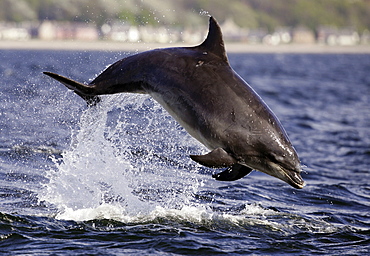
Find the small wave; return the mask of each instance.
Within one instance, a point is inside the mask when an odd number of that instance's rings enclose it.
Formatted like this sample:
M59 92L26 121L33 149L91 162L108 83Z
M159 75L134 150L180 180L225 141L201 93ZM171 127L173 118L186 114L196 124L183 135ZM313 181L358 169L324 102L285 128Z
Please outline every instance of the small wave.
M312 219L308 219L298 215L278 212L270 209L265 209L257 205L245 205L245 208L237 214L233 214L228 212L215 212L205 205L191 206L184 206L180 209L167 209L158 205L150 212L146 214L140 213L136 215L131 215L127 213L126 209L118 205L104 204L94 208L79 209L75 210L69 208L55 217L59 220L78 221L88 221L111 220L127 225L162 224L175 223L184 227L190 225L212 230L225 230L240 233L248 233L248 230L254 230L259 229L263 232L278 233L285 236L302 233L321 234L335 233L339 228L322 220Z

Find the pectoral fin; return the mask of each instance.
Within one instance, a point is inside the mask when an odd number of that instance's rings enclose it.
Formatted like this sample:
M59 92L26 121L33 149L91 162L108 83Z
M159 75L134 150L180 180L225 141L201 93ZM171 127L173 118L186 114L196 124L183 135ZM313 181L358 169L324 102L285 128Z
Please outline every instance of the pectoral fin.
M226 152L223 148L217 148L215 149L209 153L204 155L190 155L191 159L197 162L202 165L207 166L205 167L218 168L227 167L233 165L237 163L237 160Z
M250 168L246 166L238 164L234 164L234 165L228 168L224 171L220 173L216 174L215 173L212 177L216 179L216 180L225 181L232 181L237 180L249 174L253 169Z

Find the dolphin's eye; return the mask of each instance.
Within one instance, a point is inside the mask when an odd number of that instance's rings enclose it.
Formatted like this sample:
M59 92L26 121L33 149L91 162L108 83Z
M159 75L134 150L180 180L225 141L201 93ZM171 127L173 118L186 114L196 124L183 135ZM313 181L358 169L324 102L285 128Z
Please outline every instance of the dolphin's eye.
M271 159L269 160L275 163L282 163L280 162L284 161L285 155L281 155L269 154L268 158Z

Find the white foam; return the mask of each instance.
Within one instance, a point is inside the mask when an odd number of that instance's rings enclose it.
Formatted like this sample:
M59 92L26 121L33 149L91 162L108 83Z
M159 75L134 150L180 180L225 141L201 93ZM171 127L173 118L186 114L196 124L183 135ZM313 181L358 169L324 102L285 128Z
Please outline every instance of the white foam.
M85 221L103 219L105 219L122 220L124 209L118 205L103 204L95 208L86 208L73 210L73 209L67 207L61 212L56 216L56 219L62 220Z
M262 226L268 230L281 232L289 234L289 230L293 227L301 224L302 220L299 221L292 219L288 225L280 223L278 218L275 220L268 217L280 215L271 210L267 210L255 205L250 205L239 213L234 214L223 212L216 212L205 205L184 206L180 209L169 209L158 205L148 213L138 213L133 215L127 212L125 208L119 205L107 204L103 204L95 208L74 209L67 208L56 216L57 219L62 220L85 221L104 219L111 219L130 225L135 224L156 223L162 220L178 223L189 223L215 229L243 229L252 226ZM307 226L311 225L309 222Z
M76 214L75 220L88 219L95 216L100 216L106 210L109 217L109 211L117 207L121 210L124 209L126 216L134 216L138 214L150 214L157 206L176 209L188 204L202 182L196 172L196 168L185 169L189 165L195 166L188 157L189 150L202 150L202 146L183 131L178 125L161 107L146 96L136 95L112 95L104 98L96 107L88 109L82 113L80 121L80 130L74 131L71 147L62 154L63 158L59 160L55 159L55 170L49 170L49 182L39 196L41 200L51 204L59 210L58 218L74 219L72 215Z
M194 206L185 206L181 209L167 209L158 205L150 213L138 213L135 215L130 215L121 205L103 204L95 208L87 208L74 210L70 208L65 208L65 210L57 215L56 218L62 220L84 221L104 219L111 219L129 224L152 222L157 219L162 218L179 222L184 221L195 223L200 223L212 219L213 213L201 206L196 207Z

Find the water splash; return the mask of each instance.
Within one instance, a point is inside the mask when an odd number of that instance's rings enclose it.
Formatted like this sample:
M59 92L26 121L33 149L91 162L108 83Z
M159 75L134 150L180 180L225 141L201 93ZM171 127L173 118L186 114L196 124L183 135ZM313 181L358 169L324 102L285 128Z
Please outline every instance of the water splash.
M201 9L199 13L199 15L204 16L212 17L211 16L211 15L208 11Z
M39 198L57 208L56 218L62 220L85 221L103 219L110 219L131 224L151 223L163 220L179 223L191 223L214 229L239 230L243 232L253 226L265 231L276 232L287 235L305 230L313 233L332 232L336 228L323 221L306 219L300 216L268 209L253 204L243 203L237 210L216 208L212 201L203 202L196 199L199 190L211 177L199 174L196 165L188 158L189 153L198 154L204 153L205 148L191 137L155 102L147 96L122 94L104 97L100 104L83 112L80 119L79 130L74 132L70 148L62 153L62 158L54 160L56 168L49 171L49 181Z
M96 217L102 209L109 209L107 214L111 216L109 212L114 207L112 217L119 211L128 216L134 216L151 212L157 207L172 209L179 209L184 206L192 204L194 194L202 183L201 177L196 173L197 169L188 157L190 152L201 152L204 148L186 133L160 106L147 96L135 95L116 95L104 97L99 105L83 112L80 119L80 129L74 133L71 148L63 153L61 159L54 159L56 169L50 171L49 176L50 181L39 198L53 205L58 209L58 218L67 217L72 220L74 212L76 219L82 219L81 214L85 213L85 218ZM96 212L92 213L95 208Z

